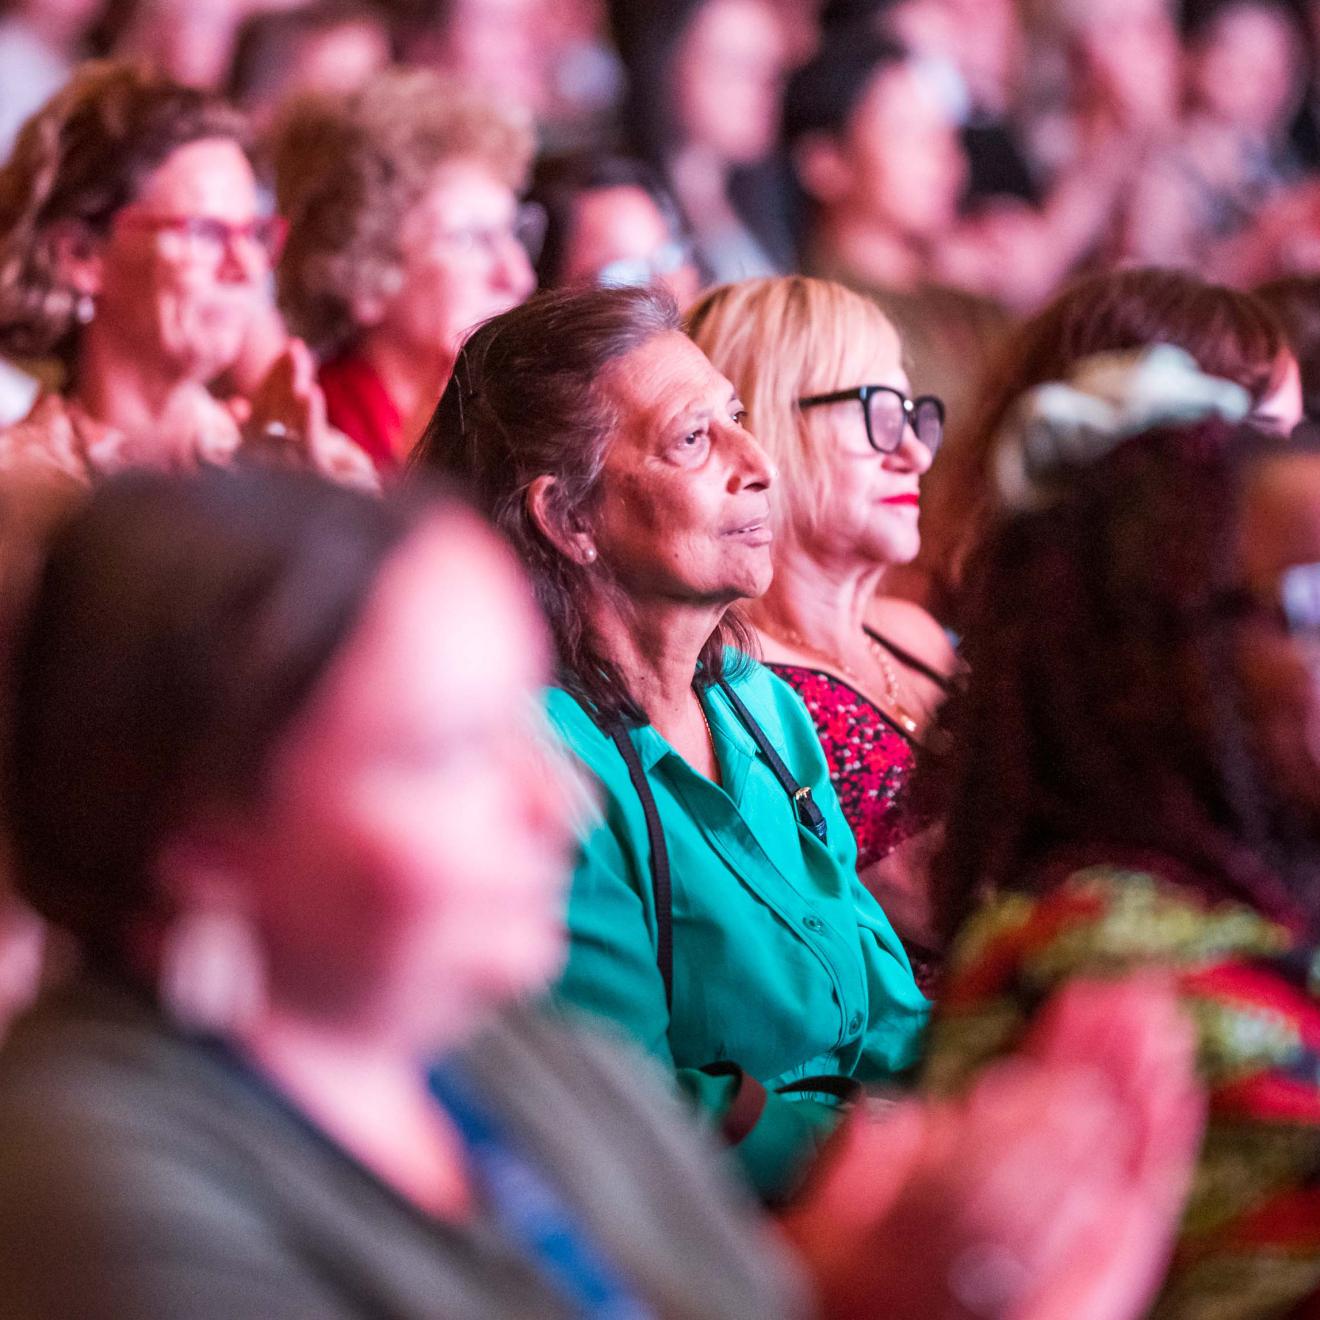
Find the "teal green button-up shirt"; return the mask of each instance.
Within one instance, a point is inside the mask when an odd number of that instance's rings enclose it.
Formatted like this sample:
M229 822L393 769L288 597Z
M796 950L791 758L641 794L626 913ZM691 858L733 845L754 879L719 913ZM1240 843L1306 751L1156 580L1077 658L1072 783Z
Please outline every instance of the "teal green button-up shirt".
M567 744L599 781L603 794L600 816L585 826L569 902L570 956L557 996L563 1001L613 1020L671 1068L705 1108L718 1112L731 1101L733 1082L693 1071L711 1063L731 1060L771 1089L809 1076L835 1073L865 1082L890 1080L915 1065L930 1007L915 985L905 953L881 908L857 881L855 843L838 803L813 723L797 695L764 667L748 663L731 683L799 782L810 788L829 825L826 843L799 824L791 800L719 688L702 694L724 783L717 785L696 771L650 725L630 732L659 810L671 864L674 961L673 1008L668 1010L657 960L657 924L645 816L621 754L572 697L557 688L549 694L549 717ZM771 1198L789 1189L837 1118L821 1101L772 1097L756 1130L738 1149L758 1189Z

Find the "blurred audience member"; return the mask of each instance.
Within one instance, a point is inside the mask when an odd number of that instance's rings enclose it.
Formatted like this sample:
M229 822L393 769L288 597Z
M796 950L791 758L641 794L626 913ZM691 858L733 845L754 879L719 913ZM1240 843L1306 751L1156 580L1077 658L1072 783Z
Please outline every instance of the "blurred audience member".
M256 13L239 29L233 61L226 79L227 97L243 111L252 128L259 179L262 189L271 189L271 134L281 106L296 96L309 94L346 95L355 91L384 69L391 59L391 34L382 13L358 0L316 0L311 4ZM285 322L276 305L273 276L268 296L263 301L239 357L223 380L239 394L251 392L289 336Z
M42 394L26 419L0 435L0 466L44 471L82 482L129 465L184 467L232 460L243 441L271 460L310 464L349 478L370 478L360 453L328 430L307 346L291 341L251 399L222 404L206 388L238 356L281 240L280 221L261 214L238 114L203 94L122 64L89 64L28 123L0 182L0 350L22 357L55 354L68 372L63 394Z
M107 18L99 35L113 56L144 63L185 85L218 92L231 63L238 32L243 22L253 14L292 7L300 0L109 0Z
M807 272L842 281L874 298L899 329L916 376L926 388L945 397L956 419L1005 317L996 302L945 282L944 251L955 231L967 169L955 122L928 68L890 40L867 29L853 29L825 47L789 82L785 131L799 179L808 198L803 260Z
M1170 0L1049 0L1036 5L1036 33L1018 107L1022 136L1042 198L1041 226L1024 222L1009 211L989 215L982 243L992 254L997 246L1026 295L1015 299L1011 285L1003 296L1019 310L1035 310L1070 274L1088 261L1109 260L1124 238L1124 219L1134 184L1149 160L1173 139L1180 110L1181 47Z
M547 101L537 119L543 148L553 153L599 150L616 136L626 80L621 61L609 38L606 0L548 0L541 5L540 32L548 68Z
M1135 166L1131 142L1111 126L1055 168L1042 169L1032 158L1022 121L1027 43L1017 6L1010 0L902 0L881 12L885 29L897 32L926 70L959 124L969 167L960 223L944 237L934 253L943 283L992 297L1002 305L1022 312L1036 308L1074 268L1098 250L1109 234L1115 209Z
M323 357L320 377L330 420L366 449L382 474L396 473L439 398L463 337L474 325L521 302L535 287L529 252L539 244L540 217L517 203L534 147L530 123L522 113L421 70L386 72L353 96L309 98L293 106L277 134L275 162L278 203L291 228L278 275L281 303L291 323Z
M775 153L780 123L780 100L788 63L788 49L779 16L768 0L617 0L612 7L613 28L631 80L625 120L634 148L657 168L676 197L695 240L705 276L718 281L774 273L793 264L787 180Z
M901 593L921 602L947 624L959 627L958 595L968 559L999 513L992 468L992 446L1017 398L1036 386L1065 377L1077 362L1098 352L1132 350L1163 342L1186 349L1205 372L1234 382L1248 390L1256 422L1285 435L1300 421L1302 408L1298 369L1281 325L1265 305L1247 293L1206 282L1187 272L1155 269L1129 269L1079 279L1008 338L986 376L969 427L954 430L925 482L921 550L913 573L903 573Z
M1179 113L1181 49L1171 0L1043 0L1037 5L1040 39L1030 80L1035 95L1044 102L1029 107L1030 142L1037 169L1046 181L1084 161L1126 177L1150 146L1162 144L1173 131ZM1115 161L1127 156L1127 170L1118 170Z
M955 110L970 168L963 206L974 209L990 201L1011 197L1030 204L1039 200L1039 190L1031 171L1013 116L1023 70L1026 40L1016 0L900 0L879 10L880 20L906 47L930 65L932 74L942 81L948 102Z
M1303 73L1301 36L1293 11L1281 0L1206 0L1189 6L1186 62L1186 112L1172 141L1149 158L1126 211L1120 252L1140 260L1190 266L1218 274L1215 246L1248 228L1263 205L1295 175L1296 167L1287 145L1287 130L1301 98Z
M357 90L390 63L391 36L380 11L359 0L316 0L295 8L259 13L249 18L239 29L233 59L225 81L227 96L246 116L259 140L270 127L281 102L304 93L348 94Z
M545 288L576 284L627 285L664 284L682 309L692 304L701 286L691 246L675 203L647 164L624 157L578 156L546 159L538 165L529 199L546 212L546 235L536 267L538 284Z
M402 52L406 62L431 69L489 98L493 103L510 105L534 116L544 112L549 97L547 55L542 36L546 0L421 0L411 6Z
M933 278L937 244L953 229L968 171L953 116L929 70L894 43L867 30L850 30L825 47L791 79L786 96L785 137L811 210L804 242L804 262L809 269L862 286L911 291Z
M408 0L392 7L402 10L400 50L406 62L430 68L500 101L521 107L535 116L543 147L552 152L598 149L610 138L625 83L621 63L608 38L604 0Z
M782 478L774 505L773 577L769 589L749 609L764 661L802 697L819 733L841 808L857 842L857 870L903 938L923 990L933 984L933 935L919 849L912 842L924 825L909 801L908 787L922 730L944 694L955 660L942 629L918 606L883 596L886 570L915 556L918 546L919 483L943 434L943 404L932 395L913 396L897 333L873 302L830 282L794 276L725 286L705 296L690 313L690 334L756 418L756 433Z
M1252 409L1246 389L1199 373L1187 355L1166 346L1126 358L1113 355L1079 364L1072 379L1031 392L1000 435L993 459L1003 511L972 567L965 631L966 686L946 703L930 746L945 833L934 867L947 932L959 932L926 1070L929 1089L954 1094L989 1060L1015 1049L1030 1025L1076 977L1164 977L1176 988L1199 1032L1198 1070L1210 1093L1209 1126L1166 1283L1150 1315L1238 1319L1315 1314L1320 1265L1314 1218L1314 1152L1320 1137L1320 1013L1309 972L1315 962L1320 785L1316 651L1320 620L1320 456L1314 439L1290 444L1232 424Z
M1291 350L1298 363L1304 416L1309 421L1320 422L1320 275L1286 277L1263 285L1254 290L1255 296L1268 306L1282 324Z
M17 1027L0 1058L0 1281L7 1307L33 1320L260 1316L435 1317L437 1307L469 1315L567 1315L611 1304L617 1313L744 1317L797 1315L800 1294L677 1111L606 1047L513 1004L541 987L563 960L562 882L569 859L568 772L529 721L545 671L540 623L507 551L468 513L441 502L386 503L289 474L212 474L192 482L142 474L110 485L58 533L21 634L15 669L17 721L7 740L7 802L22 893L80 948L82 968Z
M601 786L601 809L584 816L569 915L571 953L558 993L563 1001L616 1023L675 1074L736 1147L742 1166L766 1201L783 1201L797 1189L842 1116L838 1101L852 1083L893 1081L918 1062L928 1009L889 920L856 878L856 844L842 813L814 725L794 691L745 655L747 627L731 608L770 586L774 464L744 425L745 410L732 386L681 331L676 307L664 291L633 288L551 291L486 324L469 338L419 450L420 464L463 483L521 554L552 624L559 663L548 709L559 736Z
M437 1306L469 1316L661 1315L683 1320L895 1315L954 1320L1034 1299L1040 1314L1136 1320L1163 1260L1199 1127L1186 1027L1159 988L1073 988L1012 1068L990 1071L963 1105L909 1105L878 1121L859 1111L826 1169L784 1224L821 1294L811 1309L782 1246L757 1226L711 1145L623 1050L516 1002L539 990L562 958L561 884L570 849L568 773L530 716L546 673L544 636L507 552L465 511L438 500L379 501L285 474L210 474L191 481L140 474L108 484L58 531L23 623L12 679L19 719L4 738L6 803L22 889L83 954L70 983L47 991L0 1052L0 1284L8 1309L30 1320L229 1320L233 1316L433 1319ZM958 1265L990 1250L1014 1260L1008 1281Z
M105 0L9 0L0 6L0 163L8 156L22 123L66 82L77 60L85 54L84 41Z

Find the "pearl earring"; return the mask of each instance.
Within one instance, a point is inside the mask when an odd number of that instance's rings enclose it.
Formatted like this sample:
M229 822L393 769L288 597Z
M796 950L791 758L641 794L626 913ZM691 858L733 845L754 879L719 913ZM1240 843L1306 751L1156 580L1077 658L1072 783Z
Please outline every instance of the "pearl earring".
M84 293L77 296L74 307L74 314L77 321L80 325L88 325L95 317L95 302L89 294Z
M587 546L583 553L583 558L586 563L591 563L595 561L597 557L597 550L591 546Z

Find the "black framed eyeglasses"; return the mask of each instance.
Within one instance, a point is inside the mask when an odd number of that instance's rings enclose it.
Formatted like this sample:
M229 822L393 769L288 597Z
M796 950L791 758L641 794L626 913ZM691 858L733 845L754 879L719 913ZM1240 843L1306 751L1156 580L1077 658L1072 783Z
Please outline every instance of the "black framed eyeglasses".
M885 385L863 385L854 388L800 398L797 405L803 409L855 400L862 405L869 444L879 453L893 453L901 446L906 426L910 425L918 440L932 453L937 449L943 437L945 410L942 400L932 394L909 398L899 390Z

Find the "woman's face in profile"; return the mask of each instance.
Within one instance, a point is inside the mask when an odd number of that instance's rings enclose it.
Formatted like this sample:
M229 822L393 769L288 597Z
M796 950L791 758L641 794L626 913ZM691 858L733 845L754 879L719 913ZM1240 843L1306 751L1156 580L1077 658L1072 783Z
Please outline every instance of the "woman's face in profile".
M770 487L775 476L772 462L747 428L743 408L732 386L687 337L675 330L658 336L612 364L600 384L618 419L606 456L591 532L602 563L636 604L724 605L763 594L771 579Z
M865 411L856 399L801 410L801 425L807 429L812 461L823 487L823 503L810 528L795 528L796 535L809 551L825 560L868 567L911 562L919 550L920 479L929 468L932 454L917 438L910 425L904 427L900 446L891 453L878 452L868 440ZM912 390L902 360L900 339L892 328L858 324L851 327L839 374L818 392L852 389L862 385L885 385L910 397ZM884 396L871 404L876 414L872 433L880 434L879 413L893 413L896 399Z
M1280 609L1289 571L1303 565L1320 563L1320 454L1300 453L1267 459L1251 477L1246 491L1241 532L1241 578L1262 608L1251 613L1241 626L1238 649L1245 717L1263 764L1279 791L1320 828L1320 610L1315 628L1301 627L1302 615L1289 627Z
M252 920L268 953L271 993L293 1010L418 1047L438 1047L462 1037L493 1007L546 986L565 956L563 907L569 862L568 773L537 734L535 719L545 675L545 642L527 591L508 553L472 517L450 514L420 529L387 564L357 628L272 760L268 793L242 832Z

